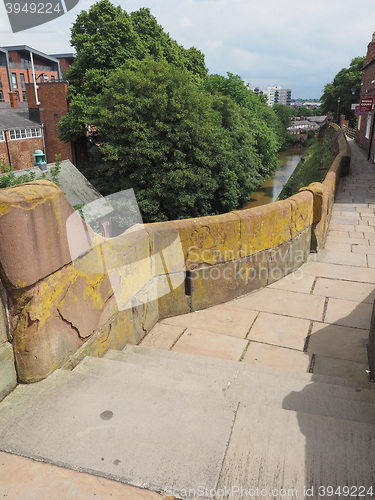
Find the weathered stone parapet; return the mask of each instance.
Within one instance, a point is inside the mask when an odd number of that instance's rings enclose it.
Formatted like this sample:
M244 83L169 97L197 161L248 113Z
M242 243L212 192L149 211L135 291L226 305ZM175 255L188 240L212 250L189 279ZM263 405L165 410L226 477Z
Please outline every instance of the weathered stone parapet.
M19 382L32 382L43 379L60 366L71 370L85 355L101 356L109 349L121 349L128 343L137 344L160 318L182 314L224 302L272 283L297 269L307 258L311 247L319 249L324 243L337 185L347 153L340 138L339 152L323 183L314 183L288 199L253 209L235 211L216 216L135 226L116 238L105 238L97 235L76 215L58 187L47 181L39 181L0 191L0 267L2 279L7 291L6 307L9 311L9 326L6 318L2 334L0 310L0 370L5 369L9 376L4 376L6 391L14 386L13 348Z
M9 341L10 340L9 331L9 324L7 314L6 297L6 293L1 282L0 283L0 400L8 394L17 384L17 379L12 346Z
M36 283L69 263L71 259L66 236L66 219L74 211L59 188L54 184L45 180L40 180L0 190L0 266L2 279L8 288L18 288L22 289Z

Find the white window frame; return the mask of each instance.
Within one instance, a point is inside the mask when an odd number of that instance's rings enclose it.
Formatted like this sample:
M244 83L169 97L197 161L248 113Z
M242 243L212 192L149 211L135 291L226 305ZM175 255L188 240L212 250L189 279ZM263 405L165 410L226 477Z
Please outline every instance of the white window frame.
M42 137L41 130L40 128L36 127L35 128L19 129L13 129L9 130L9 136L11 141L14 140L18 140L32 138Z
M3 130L1 130L0 133L0 142L5 142L5 135Z

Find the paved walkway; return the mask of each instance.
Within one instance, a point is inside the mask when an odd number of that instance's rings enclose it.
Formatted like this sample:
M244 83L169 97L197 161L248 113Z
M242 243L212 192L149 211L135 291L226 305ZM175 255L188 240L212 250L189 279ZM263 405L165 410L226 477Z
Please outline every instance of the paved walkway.
M275 367L291 371L327 375L354 380L357 386L368 387L366 345L375 290L375 169L355 144L350 142L352 150L352 174L342 181L337 196L325 250L318 255L312 254L308 262L292 275L282 279L276 283L246 296L206 310L160 321L143 341L142 345L164 349L239 361L247 363ZM59 500L114 499L155 500L163 498L158 494L87 474L65 469L0 452L0 496L12 500Z
M309 261L294 273L265 288L238 299L204 310L160 321L143 341L142 345L157 348L234 360L296 371L355 379L358 385L368 386L366 346L375 291L375 166L366 160L363 153L354 142L350 141L352 152L352 174L341 181L333 212L325 250L317 254L310 254Z

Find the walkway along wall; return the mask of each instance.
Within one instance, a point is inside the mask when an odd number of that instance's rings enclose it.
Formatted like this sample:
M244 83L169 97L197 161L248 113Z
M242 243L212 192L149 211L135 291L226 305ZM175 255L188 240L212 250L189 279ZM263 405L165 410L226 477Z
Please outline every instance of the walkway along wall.
M205 308L237 297L269 284L294 271L306 260L310 251L322 248L327 230L335 192L341 169L347 169L351 154L344 136L335 124L330 129L337 139L338 153L323 183L312 184L286 200L259 207L216 216L135 226L118 237L107 239L98 236L78 217L81 228L69 228L76 232L75 241L80 248L73 263L69 247L67 224L74 211L59 188L48 181L40 180L0 191L0 268L5 306L0 312L0 370L7 371L7 378L0 378L0 397L16 384L12 360L13 348L18 381L26 383L42 380L57 368L71 369L86 355L102 356L108 349L121 349L127 344L138 344L159 319ZM87 234L96 243L87 248ZM105 256L105 270L97 264L102 263Z

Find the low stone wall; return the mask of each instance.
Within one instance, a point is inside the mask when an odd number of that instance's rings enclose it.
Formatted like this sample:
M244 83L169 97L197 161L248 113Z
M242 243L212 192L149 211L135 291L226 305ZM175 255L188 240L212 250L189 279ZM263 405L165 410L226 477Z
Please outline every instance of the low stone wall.
M0 282L0 400L13 390L17 383L16 371L15 368L13 350L10 340L9 333L9 325L7 316L6 299L6 292L2 284Z
M242 295L271 283L296 270L307 258L310 251L312 235L318 249L323 244L339 174L346 157L341 150L323 184L314 184L288 199L253 209L234 211L223 215L135 226L118 237L108 239L96 236L78 216L74 219L73 210L58 187L47 181L37 181L0 191L0 274L6 290L11 337L19 382L27 383L41 380L57 368L71 369L86 355L102 356L108 349L121 349L127 344L138 344L159 319L208 307ZM73 234L76 248L73 260L69 244Z
M328 229L337 186L340 178L349 174L351 155L350 148L340 127L333 123L325 126L326 133L332 135L332 145L336 155L323 183L313 183L306 187L301 189L301 191L310 191L314 197L314 211L312 229L312 240L311 251L318 251L323 249Z

